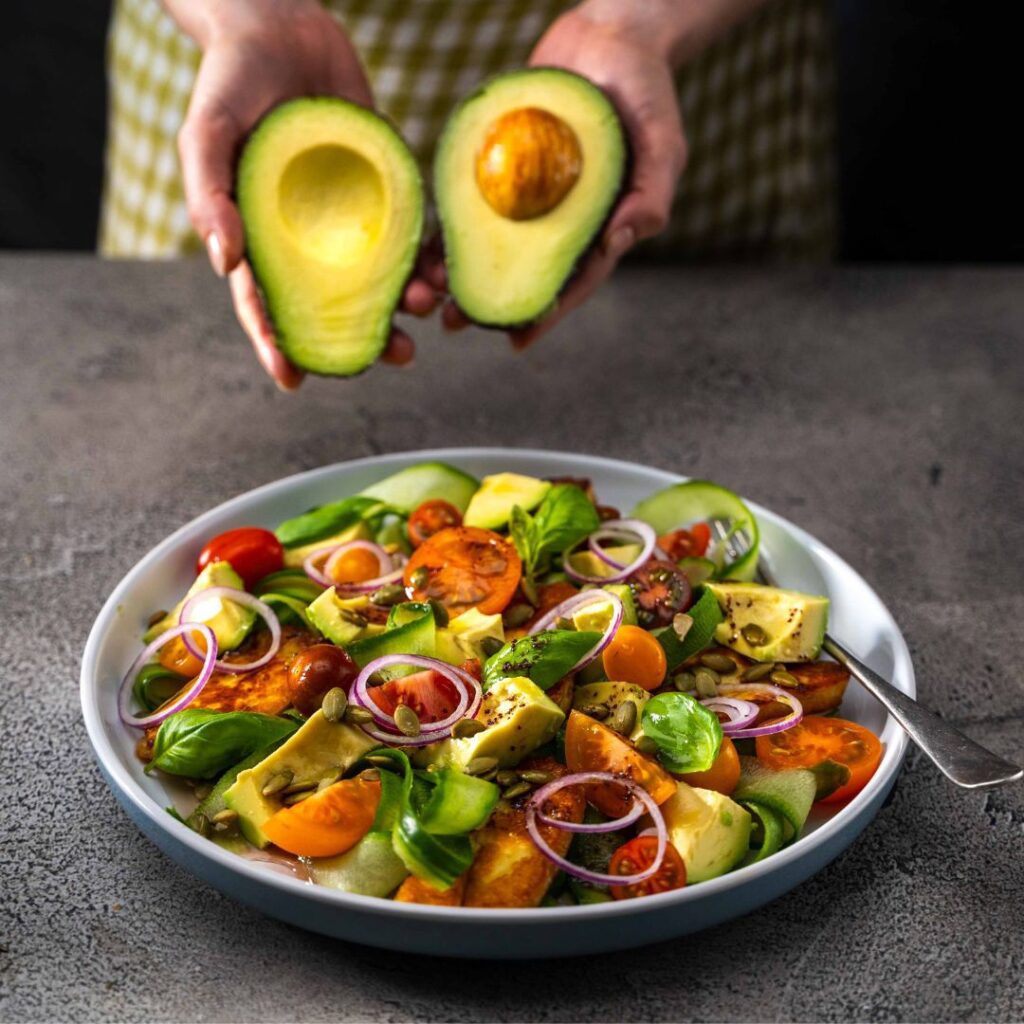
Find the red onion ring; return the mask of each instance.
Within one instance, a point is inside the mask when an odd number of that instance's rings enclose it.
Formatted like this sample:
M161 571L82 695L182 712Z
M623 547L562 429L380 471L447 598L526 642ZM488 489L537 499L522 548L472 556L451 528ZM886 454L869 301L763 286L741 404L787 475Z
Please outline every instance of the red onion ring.
M358 595L372 592L383 586L400 580L406 559L404 555L391 556L384 548L370 541L358 539L338 545L330 545L313 551L303 562L303 570L313 581L326 588L334 587L337 593ZM377 558L379 575L371 579L357 582L336 582L331 575L338 561L353 550L367 550ZM321 570L319 563L322 559L324 563Z
M605 772L594 771L569 774L546 784L534 792L526 806L526 825L531 838L542 854L567 873L595 885L633 885L652 877L662 865L668 841L666 824L658 806L645 789L631 780ZM635 799L642 804L652 819L658 842L656 854L652 864L641 872L631 875L610 875L591 871L573 863L553 850L541 834L538 819L545 803L555 792L572 785L609 782L618 784L629 790ZM577 831L570 823L549 818L548 824L566 831Z
M764 735L769 735L784 731L796 725L803 718L803 708L797 697L781 687L759 683L719 684L719 696L727 696L731 693L737 695L742 700L741 693L756 693L769 694L789 705L792 709L791 714L781 719L772 721L760 726L745 728L736 728L728 733L731 738L751 738ZM723 725L723 732L727 731Z
M466 672L438 659L415 655L394 654L380 657L365 665L350 688L350 701L370 711L381 730L370 724L360 726L371 737L394 746L424 746L449 737L453 725L463 717L474 717L479 709L482 701L482 689L478 681ZM380 708L369 693L368 680L375 672L394 665L411 666L435 671L455 686L461 696L457 707L445 719L427 724L427 728L415 737L405 736L398 730L394 717Z
M278 651L281 641L281 629L278 617L269 605L247 592L228 587L211 587L199 592L186 602L181 611L178 624L193 622L192 613L198 604L207 599L218 598L231 601L253 610L264 619L270 631L271 639L268 649L262 656L253 661L245 663L233 663L222 660L215 660L214 667L219 670L238 674L252 671L269 663ZM203 653L187 631L183 636L184 645L196 657L205 657Z
M217 641L213 632L205 623L187 623L173 626L150 643L141 653L129 669L122 682L118 694L118 705L119 717L124 724L143 729L161 723L164 719L188 706L207 684L213 672L217 655ZM207 647L201 671L180 696L176 697L165 707L147 716L137 717L130 712L130 700L134 683L143 666L149 663L155 653L168 642L176 637L194 631L203 636Z
M533 635L547 629L561 617L569 617L571 613L586 605L599 601L610 603L612 607L612 617L600 640L568 670L567 675L578 670L596 659L610 642L622 623L624 609L621 600L614 594L608 591L596 589L595 590L581 591L562 601L541 618L530 630L528 635Z
M550 817L541 810L537 811L537 817L542 824L556 827L568 832L588 834L604 833L621 830L635 823L644 813L644 807L640 802L635 802L627 814L619 818L600 823L573 823Z
M649 525L640 520L627 518L604 521L600 528L589 535L587 539L589 549L602 561L613 569L622 570L626 564L614 559L600 544L600 540L613 540L635 543L638 536L642 545L648 536L648 531L655 532Z
M609 558L595 541L590 550L595 550L599 558L615 570L611 576L594 576L582 573L573 567L570 560L574 546L563 553L563 567L567 575L580 582L602 584L621 582L647 562L656 547L657 538L654 529L643 521L634 519L610 520L588 537L588 546L595 535L599 538L606 531L610 529L620 536L625 529L639 536L642 542L641 552L635 560L627 565L622 565L615 560Z
M721 696L702 699L700 703L712 711L726 715L728 719L721 723L723 733L734 737L737 730L750 726L757 718L759 711L758 705L751 701Z

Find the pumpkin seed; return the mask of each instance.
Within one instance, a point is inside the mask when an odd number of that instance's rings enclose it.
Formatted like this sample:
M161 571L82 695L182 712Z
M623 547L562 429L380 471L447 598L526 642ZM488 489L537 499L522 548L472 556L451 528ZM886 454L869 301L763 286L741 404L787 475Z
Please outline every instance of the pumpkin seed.
M466 765L464 769L465 773L470 775L481 776L489 772L496 770L498 765L498 759L494 757L482 756L470 760Z
M638 751L645 754L655 754L659 749L657 744L652 737L646 736L640 736L635 743L635 746Z
M788 687L799 686L799 680L789 672L784 670L774 670L770 675L771 682L779 686Z
M357 777L369 781L379 781L381 774L379 769L375 768L368 768L358 773Z
M554 625L557 630L567 631L571 631L575 630L575 625L572 620L564 616L560 616L556 621Z
M519 775L515 770L507 769L498 771L496 777L497 783L502 786L510 786L520 781Z
M495 781L498 769L494 768L478 777L486 781Z
M409 578L411 586L415 589L420 589L426 586L429 579L429 571L425 566L421 566L412 572Z
M747 623L740 631L745 642L752 647L764 646L769 640L769 635L762 627L755 623Z
M582 705L577 709L584 714L601 721L605 720L608 716L610 712L608 706L602 703L595 704L586 704Z
M390 757L386 755L376 754L369 754L363 758L366 762L380 767L389 768L396 768L396 762Z
M504 625L509 628L515 628L522 625L530 619L534 615L534 610L529 604L520 603L509 606L502 615Z
M293 806L303 801L313 795L314 789L308 789L301 791L288 794L283 797L283 804L287 807Z
M401 704L396 707L394 714L395 725L399 730L403 734L410 737L415 737L419 735L421 731L421 725L419 717L413 709L407 705Z
M496 637L490 636L486 636L480 642L480 648L485 657L490 658L503 648L503 642Z
M237 821L239 817L238 812L230 808L226 808L213 815L212 820L215 823L231 823Z
M304 780L293 783L283 789L282 794L285 798L301 793L311 792L317 788L318 780Z
M337 782L342 777L343 773L341 768L337 767L322 777L317 784L317 792L322 791Z
M771 663L759 663L751 666L743 673L743 680L751 682L757 681L762 679L769 675L775 670Z
M365 616L351 609L345 608L339 608L338 611L341 618L346 622L359 628L365 627L368 621Z
M672 623L672 627L679 640L683 642L693 625L693 617L685 613L678 613L673 618Z
M322 709L324 717L329 721L335 723L340 721L345 714L348 703L347 695L341 687L332 687L325 695L322 702Z
M154 612L152 614L147 621L147 627L151 628L154 626L167 616L168 612L162 609Z
M199 813L195 816L192 827L195 831L202 836L207 836L210 831L210 822L207 816L203 813Z
M719 680L718 674L711 669L702 666L697 669L694 674L695 684L696 689L699 695L703 697L711 697L716 696L718 692L717 687Z
M737 664L731 658L724 654L712 652L700 655L700 661L703 666L721 674L731 674L737 671Z
M405 597L405 591L402 585L396 583L383 586L370 594L368 599L373 603L382 606L392 606L403 601Z
M503 790L502 795L505 799L510 800L514 799L530 791L532 787L527 781L521 781Z
M210 783L202 783L195 786L194 791L196 798L200 801L204 800L211 794L213 787Z
M455 723L451 730L451 734L454 739L468 738L485 730L486 726L483 722L470 718L462 718Z
M637 705L633 700L627 699L618 705L608 722L609 727L623 735L628 735L633 731L637 720Z
M690 672L685 671L676 675L673 680L676 690L684 692L695 689L696 683L694 674Z
M518 772L519 778L532 784L539 785L543 785L554 780L554 773L540 769L525 769Z
M448 625L450 617L447 608L439 601L435 599L431 599L429 603L434 615L435 621L437 626L442 628Z
M271 777L262 788L261 792L263 796L268 797L272 796L280 792L290 785L294 777L292 772L288 769L284 769Z
M343 722L354 725L362 725L367 724L373 721L373 715L369 710L349 704L344 713Z

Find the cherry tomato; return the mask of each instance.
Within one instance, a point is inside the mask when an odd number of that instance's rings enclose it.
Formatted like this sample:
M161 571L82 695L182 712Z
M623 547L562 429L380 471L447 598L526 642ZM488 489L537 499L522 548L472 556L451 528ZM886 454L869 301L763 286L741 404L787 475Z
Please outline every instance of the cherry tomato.
M713 790L728 796L734 791L740 778L741 768L738 752L734 743L729 737L725 736L717 756L710 768L704 771L683 774L679 776L686 783L695 787Z
M635 898L678 889L686 886L686 873L685 862L670 841L666 846L662 863L654 874L644 881L628 885L610 887L611 895L618 900ZM651 865L656 857L658 842L655 835L642 835L630 840L615 850L610 860L608 873L614 875L630 875L639 873Z
M333 567L329 577L336 583L359 583L376 578L381 574L381 568L379 560L373 553L362 548L354 548L341 556Z
M710 527L707 523L699 522L687 529L680 529L673 531L658 538L658 545L674 562L686 557L700 557L704 556L709 546L711 535Z
M780 769L799 767L811 768L827 760L844 765L851 771L849 781L819 802L828 804L842 802L851 798L865 786L879 766L883 751L880 741L872 732L857 723L834 717L808 716L791 728L775 734L757 737L755 746L758 759L770 767Z
M449 716L456 708L460 699L459 691L451 682L438 672L428 669L369 688L369 694L379 708L388 714L393 714L398 705L403 704L411 708L424 724L441 720Z
M334 687L340 687L347 692L360 670L351 657L341 648L329 643L321 643L309 647L299 653L291 662L288 669L288 690L292 705L304 715L310 715L320 708L325 694Z
M208 565L220 561L227 561L241 577L246 588L250 589L265 576L283 568L283 547L272 532L254 527L241 527L224 532L211 539L202 550L197 561L197 575Z
M667 669L667 661L663 647L653 635L640 627L631 625L621 625L602 654L603 667L609 680L631 682L649 691L657 689L664 680Z
M436 499L423 502L410 515L407 526L409 540L413 547L417 547L441 530L462 524L462 515L456 507L444 500Z
M653 559L632 574L628 581L636 606L639 625L647 629L669 625L676 614L684 611L690 606L692 599L692 588L685 574L672 562Z

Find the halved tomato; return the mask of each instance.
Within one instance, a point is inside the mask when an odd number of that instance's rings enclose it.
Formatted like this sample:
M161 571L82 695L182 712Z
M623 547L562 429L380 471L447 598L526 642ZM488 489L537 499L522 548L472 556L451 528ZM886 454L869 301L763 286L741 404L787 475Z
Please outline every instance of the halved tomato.
M685 611L692 602L692 588L685 574L672 562L652 559L631 575L627 581L634 599L639 625L646 629L669 625L677 613Z
M460 697L457 687L441 674L432 669L428 669L389 681L381 685L370 688L369 694L380 709L392 716L398 705L403 704L414 710L422 723L440 721L450 715L457 707Z
M409 541L413 547L417 547L435 534L447 528L461 525L463 520L460 511L453 505L441 499L435 499L421 503L410 515L407 526Z
M669 798L676 790L677 784L670 774L654 761L638 751L627 739L594 719L576 710L569 714L565 735L565 761L571 772L604 771L629 779L639 784L660 804ZM620 817L626 814L632 805L632 799L623 788L611 783L602 783L587 786L587 799L609 817Z
M619 900L651 895L684 887L686 883L686 870L684 861L675 846L670 842L666 844L663 860L657 871L649 879L628 885L612 885L609 890L614 899ZM639 873L653 864L657 851L658 841L655 835L641 835L630 840L615 850L610 860L608 873L612 875L630 875Z
M700 557L704 556L709 546L711 534L709 524L699 521L688 529L679 529L658 537L658 545L672 560L677 561L685 557Z
M728 796L733 792L738 784L741 772L741 764L736 746L728 736L724 736L719 751L710 768L702 772L685 773L679 776L686 783L695 787L713 790Z
M196 568L197 574L202 572L205 567L214 562L227 561L242 579L246 587L250 588L263 577L283 568L283 548L275 535L267 530L255 527L241 527L226 531L209 540L198 557Z

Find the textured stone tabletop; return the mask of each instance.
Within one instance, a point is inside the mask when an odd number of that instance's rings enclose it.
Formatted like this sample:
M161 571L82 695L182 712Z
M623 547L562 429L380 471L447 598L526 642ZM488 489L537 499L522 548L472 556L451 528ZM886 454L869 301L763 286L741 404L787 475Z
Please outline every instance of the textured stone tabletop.
M579 449L719 479L806 527L857 567L890 605L910 644L924 701L1002 754L1021 760L1024 694L1024 272L1012 270L627 270L557 334L520 356L500 336L471 332L446 339L434 323L416 327L420 360L405 372L379 366L354 382L311 380L296 397L279 394L263 377L232 320L225 290L202 264L140 265L55 257L0 260L0 1020L472 1020L793 1019L1018 1020L1024 1017L1024 787L973 794L953 790L921 755L909 753L892 799L854 845L814 879L757 913L694 936L627 953L548 963L479 964L395 955L334 941L272 921L197 882L154 848L120 810L94 764L79 714L77 676L84 640L101 603L126 570L169 531L230 496L304 468L385 451L474 443Z

